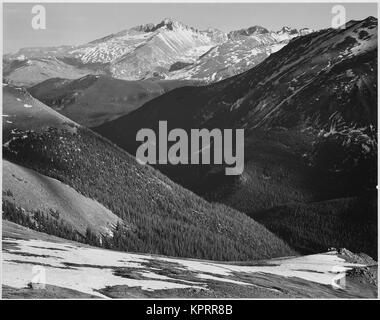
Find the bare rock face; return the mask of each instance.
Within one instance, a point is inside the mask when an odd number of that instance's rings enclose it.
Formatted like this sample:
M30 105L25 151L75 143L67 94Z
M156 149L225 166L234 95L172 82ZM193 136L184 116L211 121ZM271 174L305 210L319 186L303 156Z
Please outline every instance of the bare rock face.
M339 248L341 249L337 249L338 254L347 261L351 263L356 263L371 266L371 265L375 265L378 263L368 255L364 253L354 253L349 250L345 248Z
M360 281L362 283L367 283L376 287L378 286L378 277L377 266L373 266L375 267L368 267L354 268L351 270L347 271L346 276L351 279L355 279Z
M219 81L243 72L257 65L267 58L271 54L281 49L294 38L315 32L307 27L299 30L285 27L277 31L270 31L264 27L256 25L248 28L232 31L228 33L227 40L222 42L200 57L192 65L177 71L166 73L166 78L173 79L192 79L209 83Z

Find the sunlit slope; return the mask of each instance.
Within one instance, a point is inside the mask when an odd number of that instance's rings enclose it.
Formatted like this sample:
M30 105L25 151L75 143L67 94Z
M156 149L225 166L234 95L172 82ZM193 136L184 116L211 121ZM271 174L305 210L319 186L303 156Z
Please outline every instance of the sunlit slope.
M85 197L70 187L55 179L49 178L34 171L7 161L3 160L2 165L3 169L2 174L3 199L7 200L22 208L28 212L40 211L54 219L61 221L68 224L83 236L86 234L87 227L95 233L109 235L120 219L109 210L95 200Z

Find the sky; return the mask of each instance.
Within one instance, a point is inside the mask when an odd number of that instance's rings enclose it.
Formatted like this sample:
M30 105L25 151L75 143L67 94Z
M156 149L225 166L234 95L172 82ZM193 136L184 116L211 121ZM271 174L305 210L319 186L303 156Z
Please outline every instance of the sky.
M308 27L314 29L326 28L331 26L332 12L332 3L212 3L179 3L175 4L151 3L49 3L43 4L46 9L46 30L34 30L31 25L32 15L31 10L35 3L4 3L3 10L3 45L4 53L14 52L21 48L28 47L67 45L76 45L86 43L113 33L139 25L149 23L157 23L166 18L174 19L201 30L210 27L214 27L226 32L255 25L260 25L270 30L277 30L284 26L299 28ZM377 17L377 8L375 3L344 3L347 17L347 21L363 19L371 15Z

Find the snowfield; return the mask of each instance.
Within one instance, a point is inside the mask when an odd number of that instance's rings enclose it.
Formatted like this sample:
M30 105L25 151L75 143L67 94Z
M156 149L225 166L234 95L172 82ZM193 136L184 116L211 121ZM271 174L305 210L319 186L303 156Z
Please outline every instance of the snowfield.
M344 289L339 286L339 279L343 279L346 271L363 265L348 262L341 258L336 251L300 257L292 257L260 261L256 265L247 263L222 263L210 261L171 258L146 254L135 254L101 249L68 242L56 242L39 239L19 239L11 237L3 238L3 285L18 289L27 288L29 283L39 283L34 279L35 266L43 267L46 284L74 290L101 298L109 298L103 294L102 289L119 286L150 292L158 290L185 289L199 290L203 292L210 290L210 286L215 284L232 285L248 288L252 287L263 288L260 284L250 280L250 276L266 277L277 276L299 281L305 280L317 284L326 286L326 290L334 290L338 292ZM274 286L265 289L275 292L282 292ZM168 267L170 276L163 274L168 272Z

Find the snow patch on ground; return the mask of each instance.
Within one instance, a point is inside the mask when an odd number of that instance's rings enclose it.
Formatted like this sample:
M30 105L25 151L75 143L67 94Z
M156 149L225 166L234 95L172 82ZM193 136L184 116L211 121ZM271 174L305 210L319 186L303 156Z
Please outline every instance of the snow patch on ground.
M297 277L301 279L327 285L333 285L336 279L344 276L345 272L353 267L364 266L357 264L349 263L338 256L336 251L325 253L299 257L292 257L262 261L256 265L242 265L200 260L168 258L146 254L136 254L107 250L79 245L38 240L26 240L6 238L2 241L12 245L3 250L3 284L17 288L25 288L33 279L33 267L39 265L45 268L47 284L73 289L82 292L103 297L105 297L97 291L108 286L123 285L130 287L139 287L143 290L177 289L184 288L196 288L207 289L207 280L216 281L240 285L255 285L252 283L248 283L234 279L236 274L253 274L257 273L287 277ZM166 263L176 270L179 278L162 275L160 267ZM125 272L138 272L144 279L136 279L115 274L116 269ZM185 281L178 270L191 271L193 276L189 281ZM153 262L154 267L148 265Z
M17 288L24 288L33 280L33 266L39 265L44 266L47 284L73 289L81 292L104 297L98 290L107 286L124 285L131 287L141 287L142 290L176 289L181 288L196 287L196 286L166 281L171 278L158 275L153 272L146 272L144 275L151 279L144 280L125 278L114 274L114 268L144 268L141 264L152 257L148 255L138 255L86 247L70 245L39 240L27 240L5 239L4 240L17 244L17 248L3 251L3 284ZM18 254L20 252L27 255Z

